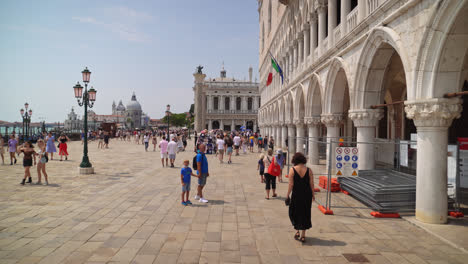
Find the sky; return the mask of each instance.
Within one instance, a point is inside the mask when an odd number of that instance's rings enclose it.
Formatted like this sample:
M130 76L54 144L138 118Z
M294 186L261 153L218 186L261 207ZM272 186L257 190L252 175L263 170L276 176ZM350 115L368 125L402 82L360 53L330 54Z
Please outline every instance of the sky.
M223 61L228 76L241 80L248 77L248 67L253 66L254 76L258 76L258 21L257 0L127 0L82 0L78 1L64 0L3 0L0 12L0 120L13 122L21 119L19 111L27 101L33 111L32 121L63 122L72 108L82 117L84 109L78 106L72 89L78 80L82 83L81 71L87 66L92 73L90 83L97 91L97 98L93 110L99 114L111 114L112 102L122 100L126 106L134 91L144 111L152 118L163 117L167 104L171 104L171 112L187 112L193 101L194 70L200 63L208 77L218 77Z

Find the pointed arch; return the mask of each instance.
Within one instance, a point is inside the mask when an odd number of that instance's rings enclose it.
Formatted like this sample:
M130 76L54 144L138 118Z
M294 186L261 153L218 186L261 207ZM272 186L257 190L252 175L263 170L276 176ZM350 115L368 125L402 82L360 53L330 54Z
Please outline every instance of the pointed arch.
M322 92L319 75L317 73L313 73L309 82L307 94L305 114L306 117L309 117L320 116L322 112L322 95L321 97Z
M441 1L440 6L434 10L424 33L421 43L414 71L416 75L413 82L414 94L408 94L408 99L413 99L442 97L443 93L460 91L463 81L460 75L459 67L449 66L446 60L445 52L449 52L452 54L458 54L452 58L462 58L458 63L463 64L463 57L468 55L466 53L466 40L460 40L461 32L457 32L458 38L453 36L450 31L453 30L455 24L465 12L468 4L467 0L462 1ZM449 41L455 42L464 41L465 45L454 45L447 47ZM466 23L458 23L461 25L466 26ZM447 89L439 89L444 86ZM456 88L460 90L451 90Z
M346 89L351 90L348 74L348 69L346 64L344 60L340 57L334 57L331 62L330 65L325 84L325 96L324 107L323 112L328 113L343 113L343 102L346 101L345 98ZM350 94L347 96L351 97Z
M303 93L304 88L302 84L300 84L296 87L295 91L294 110L294 120L303 120L305 116L305 100L304 91Z
M373 29L370 33L363 46L358 62L358 66L354 85L355 89L355 95L351 101L351 109L365 109L374 104L379 104L383 97L381 90L381 86L369 85L369 80L372 71L372 82L381 82L384 74L383 70L394 53L396 51L400 57L404 68L406 83L408 85L411 83L409 79L411 75L409 71L412 68L409 60L398 34L390 28L380 26ZM409 94L413 94L413 91L409 85L407 88Z
M294 115L293 102L293 97L292 92L289 92L287 95L286 94L284 99L285 103L285 117L284 117L286 122L292 122L294 118L293 113Z

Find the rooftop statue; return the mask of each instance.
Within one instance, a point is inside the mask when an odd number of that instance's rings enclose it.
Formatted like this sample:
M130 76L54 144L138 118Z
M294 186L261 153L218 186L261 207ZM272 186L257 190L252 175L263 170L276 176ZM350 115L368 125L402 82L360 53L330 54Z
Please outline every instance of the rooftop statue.
M203 74L202 70L203 68L204 67L200 65L196 67L198 75L199 74Z

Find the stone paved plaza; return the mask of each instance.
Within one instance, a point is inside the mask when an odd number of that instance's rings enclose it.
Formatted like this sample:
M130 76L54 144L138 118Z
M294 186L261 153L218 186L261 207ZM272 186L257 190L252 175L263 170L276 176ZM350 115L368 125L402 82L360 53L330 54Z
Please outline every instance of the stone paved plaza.
M264 186L260 184L256 169L257 153L233 157L233 164L220 164L209 155L210 173L205 193L209 204L194 202L193 206L181 206L180 201L180 167L183 159L193 160L193 152L184 152L177 157L177 169L161 168L158 152L144 152L143 145L112 140L109 149L97 150L97 142L90 143L90 158L96 171L96 175L78 176L78 165L81 159L82 146L78 141L69 145L71 157L68 162L50 161L48 167L50 186L19 185L24 170L21 165L9 166L0 166L0 263L252 263L347 263L353 259L367 260L371 263L466 263L468 255L438 239L414 225L403 219L374 219L369 216L370 211L352 198L341 193L333 194L334 216L325 216L319 211L315 202L313 208L313 227L308 233L308 242L303 245L293 239L293 232L284 203L284 196L287 190L287 183L279 184L279 199L264 200ZM193 178L191 198L196 186ZM34 170L33 180L37 175Z

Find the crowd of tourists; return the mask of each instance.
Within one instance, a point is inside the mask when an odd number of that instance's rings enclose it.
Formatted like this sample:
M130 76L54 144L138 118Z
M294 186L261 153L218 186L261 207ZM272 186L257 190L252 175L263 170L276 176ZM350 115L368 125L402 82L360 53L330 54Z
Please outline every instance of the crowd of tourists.
M21 145L19 135L14 132L10 135L7 144L7 150L9 154L10 161L10 165L17 164L17 160L22 153L23 157L24 176L21 182L22 186L26 183L32 184L31 167L36 166L38 181L34 184L42 185L42 175L44 176L45 184L48 185L49 183L48 175L46 169L46 165L49 161L49 156L51 161L53 160L53 156L58 150L60 159L59 161L68 160L68 149L67 142L71 140L63 133L56 139L54 135L50 132L43 132L36 142L37 147L36 149L31 141L24 141ZM2 159L2 165L5 165L5 146L4 138L0 133L0 155ZM58 141L57 148L55 145Z

